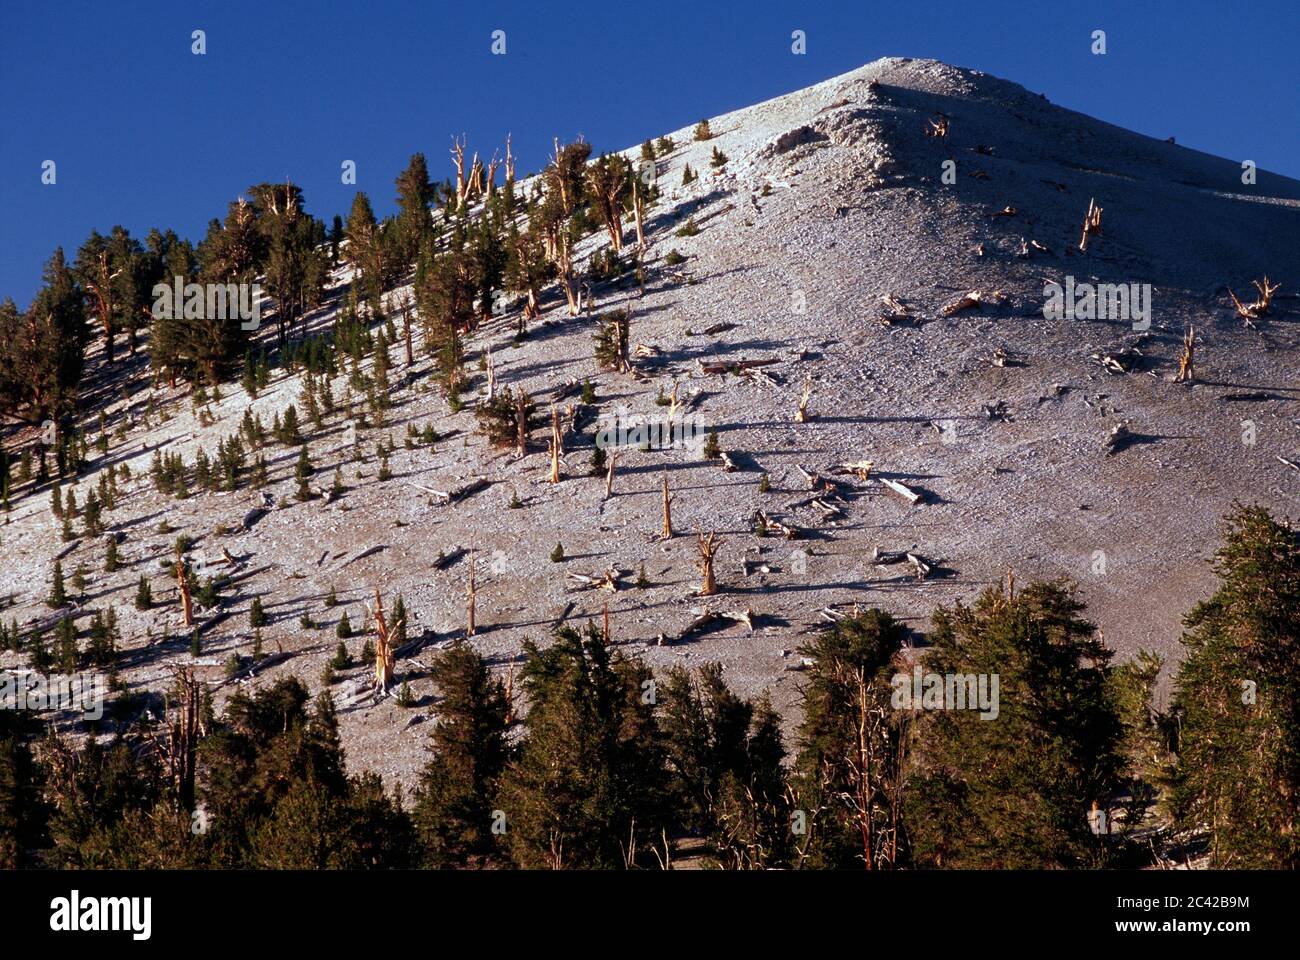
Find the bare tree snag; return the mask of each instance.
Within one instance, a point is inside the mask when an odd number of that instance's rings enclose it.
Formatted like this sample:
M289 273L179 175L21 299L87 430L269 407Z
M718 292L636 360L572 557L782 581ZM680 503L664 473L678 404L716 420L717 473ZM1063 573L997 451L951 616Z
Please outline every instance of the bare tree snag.
M1195 377L1195 328L1190 326L1183 336L1183 353L1179 362L1179 367L1175 382L1191 382Z
M1251 281L1258 293L1258 297L1252 302L1248 304L1244 304L1238 299L1229 287L1228 291L1238 315L1248 322L1262 317L1268 313L1274 295L1279 288L1280 284L1271 284L1266 274L1261 281Z
M409 292L404 290L396 297L396 304L401 315L403 323L403 331L406 365L408 369L413 366L414 360L413 346L411 328L412 301Z
M926 136L935 138L946 139L948 135L949 125L949 118L941 112L936 112L935 116L927 121Z
M475 635L476 629L475 617L476 613L476 558L471 554L469 561L469 571L467 587L467 619L466 636L471 637Z
M717 589L713 565L715 556L723 541L718 539L716 532L710 532L707 537L702 532L697 534L697 544L700 556L698 565L702 575L702 585L699 592L699 596L711 596L717 594Z
M550 467L549 482L554 484L561 481L560 464L563 452L559 413L558 409L552 404L552 426L550 444Z
M1102 208L1095 204L1095 199L1090 198L1089 205L1083 224L1079 248L1082 252L1087 250L1088 240L1091 235L1101 235L1101 220Z
M486 347L485 358L487 382L487 399L490 401L495 399L496 385L496 375L495 368L492 356L491 347Z
M184 561L180 558L176 562L176 570L178 582L178 589L182 607L183 622L185 626L193 626L192 600L190 586Z
M521 386L517 391L515 408L516 418L516 456L523 457L527 455L527 441L529 429L529 415L530 399Z
M384 613L380 591L375 588L375 606L373 612L376 632L375 689L377 693L387 693L393 678L394 657L389 630Z
M615 473L615 469L618 453L616 451L610 454L608 462L605 490L605 500L612 498L612 489Z
M720 451L719 457L720 469L724 472L728 473L737 472L740 468L728 451Z
M667 540L673 538L673 532L671 520L671 500L669 492L669 485L667 472L665 471L662 476L662 539Z
M451 150L452 159L456 169L456 188L457 210L463 209L465 203L467 191L467 183L465 173L465 154L466 142L463 135L459 139L453 137L453 146Z
M806 423L809 418L807 408L812 392L811 378L805 378L800 402L794 419L796 423Z
M166 741L162 742L146 728L146 734L161 761L169 780L176 791L179 801L185 809L193 809L195 801L195 762L199 729L199 685L190 666L173 668L176 683L174 697L178 705L177 717L170 724Z
M607 646L610 642L609 610L607 602L603 606L602 643Z
M515 163L511 150L511 134L507 135L505 166L505 175L507 183L514 181L516 172Z

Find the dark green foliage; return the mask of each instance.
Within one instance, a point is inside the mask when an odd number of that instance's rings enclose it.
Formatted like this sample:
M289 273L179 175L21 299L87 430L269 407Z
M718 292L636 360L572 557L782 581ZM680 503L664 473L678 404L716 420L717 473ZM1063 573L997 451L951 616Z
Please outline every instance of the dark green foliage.
M499 806L508 818L506 835L514 861L524 868L618 868L648 856L647 847L657 841L666 824L664 759L654 709L654 686L650 670L640 663L606 647L593 624L582 634L566 626L557 631L554 644L543 651L530 641L523 643L526 660L521 676L531 705L519 757L503 774Z
M927 709L920 720L914 772L905 789L913 856L919 865L990 868L1072 868L1105 866L1123 846L1123 837L1095 835L1089 819L1093 803L1110 819L1111 802L1123 784L1122 726L1109 677L1111 656L1089 623L1079 617L1083 608L1070 589L1059 583L1033 583L1011 598L991 587L969 608L961 604L935 613L932 649L923 660L926 673L999 676L1000 696L996 719L985 719L973 709Z
M336 648L335 652L329 663L330 667L336 670L343 670L348 669L353 666L353 660L344 642L340 641Z
M670 669L662 694L663 714L662 724L668 769L671 773L672 806L683 827L710 837L721 864L731 868L766 868L787 863L791 844L790 822L781 762L784 754L777 716L765 700L754 703L735 696L723 682L721 663L706 664L694 674L679 665Z
M509 757L505 731L509 708L502 682L491 675L484 660L465 641L459 641L434 659L430 674L441 695L437 709L438 720L428 739L431 756L420 777L412 816L421 842L426 865L438 868L481 862L500 853L494 833L492 812L498 781Z
M1188 652L1177 676L1173 714L1177 724L1179 752L1172 795L1174 812L1182 826L1208 832L1212 868L1293 869L1300 863L1300 713L1300 541L1295 530L1276 521L1262 507L1238 508L1229 518L1225 541L1216 557L1219 589L1187 615L1183 640Z
M600 367L622 373L630 370L630 310L624 309L610 312L598 318L598 325L595 337L595 358Z
M798 651L811 660L803 695L803 713L796 766L796 806L805 831L792 837L804 865L816 868L863 868L869 854L872 868L894 867L907 857L898 821L901 811L896 800L902 774L901 741L905 735L906 713L891 709L890 677L904 639L904 628L887 613L874 608L835 623Z
M702 454L704 458L709 460L720 459L721 455L720 443L716 426L710 428L705 440L703 447Z
M47 600L47 605L52 608L58 609L68 605L63 571L61 561L56 560L53 567L51 592Z

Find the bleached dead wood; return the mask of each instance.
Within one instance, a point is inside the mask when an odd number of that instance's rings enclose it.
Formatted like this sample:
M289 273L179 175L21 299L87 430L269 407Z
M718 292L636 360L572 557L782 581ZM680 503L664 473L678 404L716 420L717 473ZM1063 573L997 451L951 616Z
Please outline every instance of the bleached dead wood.
M723 472L736 472L739 468L735 461L727 451L720 452L720 467Z
M910 505L916 505L922 498L922 494L900 482L885 478L879 478L878 482L890 492L898 496L904 500Z
M940 311L941 316L948 317L967 309L976 308L985 304L1000 305L1005 301L1005 296L999 289L988 293L978 290L973 290L942 307Z
M1079 247L1080 251L1086 251L1089 237L1093 235L1101 235L1102 231L1100 226L1101 220L1102 208L1096 205L1095 199L1090 198L1088 210L1084 219Z
M1238 299L1229 287L1228 291L1238 315L1248 322L1262 317L1269 312L1273 296L1279 288L1280 284L1271 284L1266 274L1261 281L1251 281L1257 291L1258 295L1254 301L1248 304L1244 304Z
M770 516L763 509L756 511L756 523L765 532L778 532L786 539L798 539L801 533L798 528L785 523Z
M800 401L794 419L796 423L804 423L809 420L808 405L812 392L812 384L810 378L805 378Z
M1107 456L1120 452L1131 442L1132 436L1126 424L1122 422L1114 426L1103 441L1103 445Z
M873 461L867 460L858 460L860 461L849 462L838 464L833 468L834 472L851 474L861 481L866 481L870 478L870 474L874 465Z
M573 572L566 574L566 579L579 589L600 589L615 592L619 589L621 580L626 576L626 571L611 568L598 575L586 575Z
M701 371L706 374L715 375L730 373L739 373L746 370L773 365L782 362L779 358L760 359L710 362L698 361Z
M912 565L915 576L918 581L924 580L932 570L932 566L923 558L916 554L909 552L906 555L908 562Z
M705 609L696 615L692 621L681 632L678 639L683 639L704 628L721 620L728 620L735 623L743 624L751 633L754 629L754 616L752 610L748 609L737 611L716 611L709 609Z

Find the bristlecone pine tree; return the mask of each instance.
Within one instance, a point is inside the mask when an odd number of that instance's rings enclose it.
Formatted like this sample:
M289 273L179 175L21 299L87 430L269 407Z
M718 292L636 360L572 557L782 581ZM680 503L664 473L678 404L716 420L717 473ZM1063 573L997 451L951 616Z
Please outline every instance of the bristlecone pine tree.
M753 702L736 696L723 682L721 663L706 664L694 674L679 665L669 671L662 695L663 713L662 724L673 807L682 826L709 836L720 865L736 869L777 867L788 863L792 832L782 765L784 752L777 715L765 698Z
M630 355L630 309L625 309L614 311L599 318L597 331L595 335L595 359L603 368L624 374L631 370Z
M907 714L890 708L890 681L904 637L903 626L888 614L873 608L835 623L799 651L812 662L803 695L804 718L799 731L799 751L795 768L796 807L806 812L805 833L794 837L797 863L813 868L886 869L905 865L907 853L901 821L900 792Z
M651 859L649 848L659 842L668 821L664 800L665 782L661 737L656 723L651 670L602 643L600 631L590 622L582 634L566 626L557 630L555 643L543 650L531 641L523 641L526 660L521 676L530 706L525 722L527 734L518 757L503 774L499 805L508 815L506 838L515 862L525 868L620 868Z
M934 616L933 646L920 665L924 674L984 677L999 681L996 720L975 709L925 709L913 722L919 727L914 772L904 788L914 863L955 868L1087 868L1115 863L1125 837L1109 833L1126 766L1121 747L1122 726L1109 679L1111 654L1089 623L1078 616L1083 608L1069 587L1059 583L1034 583L1013 596L1011 586L986 590L972 607L941 608Z
M1228 534L1215 562L1220 584L1214 595L1194 608L1185 620L1187 656L1178 672L1173 712L1179 733L1172 809L1184 827L1209 833L1211 867L1229 869L1294 869L1300 865L1300 538L1295 530L1276 521L1263 508L1239 508L1229 519Z
M437 708L439 718L428 739L432 756L421 774L412 815L421 844L425 866L440 868L478 864L500 857L503 852L493 831L493 805L499 778L510 756L506 740L508 704L501 681L491 675L484 660L461 639L437 656L431 666L431 677L442 696Z

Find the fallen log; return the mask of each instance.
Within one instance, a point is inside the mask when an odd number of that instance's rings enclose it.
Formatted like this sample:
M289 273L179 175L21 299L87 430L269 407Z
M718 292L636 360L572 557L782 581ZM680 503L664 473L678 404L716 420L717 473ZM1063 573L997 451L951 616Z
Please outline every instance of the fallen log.
M796 528L780 521L768 515L764 510L760 509L756 514L757 525L766 533L774 531L779 532L786 540L799 539L800 531Z
M916 505L922 498L922 494L897 481L885 478L880 478L879 481L889 492L893 493L906 501L911 506Z
M979 290L973 290L941 308L940 313L942 317L948 317L967 309L977 308L987 303L994 306L999 305L1005 301L1005 295L1000 291L994 291L990 293L985 293Z
M566 575L566 579L583 589L602 589L614 592L619 589L621 579L626 575L626 571L610 569L599 575L587 575L571 572Z
M858 480L865 481L869 480L871 471L874 465L873 461L867 460L854 461L856 462L842 463L837 465L832 469L837 473L846 473L854 475Z
M743 371L768 366L782 362L779 358L713 362L707 363L698 360L701 371L706 374L717 375L731 373L737 374Z

